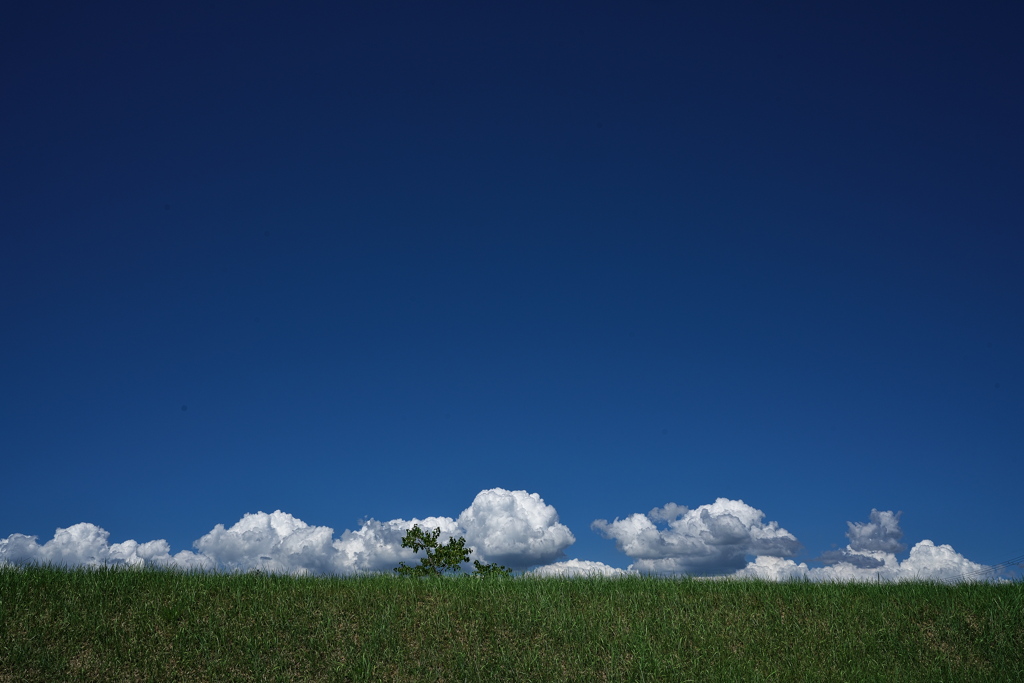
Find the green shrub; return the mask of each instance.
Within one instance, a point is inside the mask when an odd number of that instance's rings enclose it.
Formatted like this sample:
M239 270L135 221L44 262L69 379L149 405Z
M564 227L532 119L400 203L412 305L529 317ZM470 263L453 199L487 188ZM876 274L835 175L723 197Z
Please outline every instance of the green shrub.
M416 553L423 549L425 555L418 566L409 566L402 562L393 570L403 576L418 577L442 576L462 573L462 564L469 561L471 551L465 548L465 537L451 538L445 545L437 545L441 531L439 527L427 533L417 525L410 528L402 540L402 547L410 548ZM511 569L497 564L480 562L474 559L475 575L484 577L491 576L511 576Z

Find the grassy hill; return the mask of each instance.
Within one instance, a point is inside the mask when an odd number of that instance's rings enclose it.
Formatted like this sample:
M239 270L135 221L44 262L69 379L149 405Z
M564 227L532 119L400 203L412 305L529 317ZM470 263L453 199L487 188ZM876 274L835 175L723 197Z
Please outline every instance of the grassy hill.
M934 583L828 584L640 578L610 579L477 579L469 577L420 580L381 576L350 578L301 578L260 574L216 575L157 570L24 568L0 567L0 681L214 681L237 680L373 681L708 681L712 680L773 681L1024 681L1024 583L943 585Z

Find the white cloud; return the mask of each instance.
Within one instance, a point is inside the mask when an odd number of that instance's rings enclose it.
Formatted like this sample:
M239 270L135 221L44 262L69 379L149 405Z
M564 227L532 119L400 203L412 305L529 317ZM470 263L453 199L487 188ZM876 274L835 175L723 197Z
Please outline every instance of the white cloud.
M570 529L559 522L558 514L554 507L546 504L538 494L494 488L480 492L469 507L458 517L458 524L464 529L467 543L482 560L521 569L534 565L549 563L564 556L564 549L576 541Z
M336 539L332 527L313 526L283 511L247 513L231 527L218 524L194 543L194 551L181 551L171 557L167 541L109 543L109 532L87 522L58 530L53 538L40 546L37 537L14 534L0 541L0 564L50 563L71 566L132 565L176 566L187 569L242 571L261 570L275 573L306 574L389 572L401 562L415 564L419 561L413 550L401 547L401 538L415 524L429 530L441 528L440 544L456 536L466 536L467 546L474 549L473 559L496 562L519 568L548 563L563 556L563 550L575 541L570 529L559 523L556 508L546 504L537 493L496 489L481 491L457 520L445 516L384 521L368 519L356 530L346 530Z
M764 513L738 500L723 499L692 509L673 503L611 522L596 520L592 526L634 560L626 571L602 563L577 559L558 561L576 538L559 520L557 511L537 494L497 488L481 491L458 518L434 517L380 521L370 519L336 538L332 527L313 526L283 511L250 513L228 528L220 523L194 543L194 549L171 554L166 540L110 542L109 532L93 524L81 523L57 530L53 538L40 545L37 537L15 534L0 540L0 565L37 563L70 566L173 566L186 569L247 571L257 569L278 573L303 574L389 572L401 562L417 563L413 550L401 547L401 539L412 525L441 530L440 542L463 535L474 558L522 569L533 566L530 576L581 575L622 576L630 573L689 574L728 577L755 577L774 580L801 579L816 581L869 581L981 579L991 577L990 568L970 561L949 547L924 540L911 547L908 557L900 562L896 554L904 550L898 512L872 510L868 523L848 522L848 546L818 557L826 566L812 567L789 559L801 549L796 537L774 522L763 523Z
M899 519L902 513L872 509L869 523L847 522L848 528L847 536L851 543L844 549L824 553L816 559L828 565L844 563L863 569L878 569L885 566L886 555L901 552L907 548L900 540L904 534L899 526Z
M899 527L899 518L903 512L880 511L872 509L869 523L858 523L848 522L849 529L846 536L850 539L850 549L854 551L880 551L888 553L895 553L902 552L906 547L900 540L904 534Z
M278 510L270 514L262 512L244 514L242 519L227 529L220 523L193 545L200 554L211 559L216 566L229 570L247 571L255 569L276 573L306 574L311 573L324 573L329 572L333 553L333 528L322 526L311 526L287 513Z
M647 514L637 513L610 523L605 520L596 520L591 527L607 538L614 539L619 550L634 559L631 569L646 573L711 575L737 571L746 567L748 555L782 557L794 555L801 549L796 537L774 522L762 523L764 513L738 500L719 498L712 504L700 506L692 510L673 503L652 510Z
M917 580L945 581L966 578L983 579L988 568L968 560L948 545L935 545L932 541L924 540L912 547L908 558L900 563L894 554L877 551L866 551L878 561L877 566L867 567L848 562L840 562L820 568L810 568L804 563L797 564L792 560L773 557L758 557L744 568L731 576L739 578L757 578L773 580L803 579L820 582L863 582Z
M381 572L389 572L401 562L414 565L419 563L417 557L411 549L401 548L401 540L410 527L418 525L425 530L441 529L438 543L445 544L451 537L462 535L462 531L455 521L448 517L428 517L423 519L379 521L370 518L356 531L346 530L339 539L334 541L333 546L336 553L333 558L332 573L343 574Z
M417 563L413 550L401 547L401 539L412 526L418 525L427 530L441 528L440 544L463 533L455 521L448 517L431 517L409 520L397 519L383 522L368 518L356 531L345 530L337 540L331 527L311 526L289 514L279 510L272 513L249 513L229 529L220 524L193 544L201 557L208 558L216 566L227 570L248 571L256 569L275 573L304 574L342 574L388 572L402 562Z
M907 547L899 541L904 534L899 527L900 513L872 509L869 523L848 522L850 543L845 549L826 553L818 558L828 566L816 568L775 557L758 557L734 575L740 577L755 577L775 580L799 578L815 581L835 581L955 580L967 575L980 577L988 567L969 561L948 545L935 545L930 539L919 542L910 551L909 557L900 562L895 555Z
M983 573L988 567L970 561L958 553L949 545L935 545L931 540L925 540L918 543L911 549L909 557L900 564L901 578L910 579L935 580L947 580L956 579L967 574Z
M774 581L781 581L807 578L808 566L804 563L797 564L794 560L772 556L758 556L755 560L729 577L742 578L753 578Z
M774 580L851 581L952 580L964 577L983 577L989 568L968 560L947 545L936 545L927 539L912 547L908 559L898 561L896 554L905 550L899 512L871 510L869 522L848 522L848 545L842 550L830 551L817 558L827 566L813 568L788 558L797 553L801 547L794 536L774 522L762 523L763 513L742 502L721 498L713 504L691 509L672 503L644 514L637 513L610 523L604 520L594 521L593 528L607 538L615 540L617 548L635 560L628 569L645 573L696 575Z
M557 576L562 577L598 576L603 577L622 577L637 573L631 571L615 568L601 562L574 559L541 566L529 571L526 575L541 577Z
M79 523L66 528L57 528L53 538L40 545L36 536L13 534L5 539L0 539L0 562L15 564L52 564L62 566L98 566L111 565L142 566L147 564L168 565L175 563L169 553L169 545L164 539L140 543L133 540L109 544L109 532L93 524Z

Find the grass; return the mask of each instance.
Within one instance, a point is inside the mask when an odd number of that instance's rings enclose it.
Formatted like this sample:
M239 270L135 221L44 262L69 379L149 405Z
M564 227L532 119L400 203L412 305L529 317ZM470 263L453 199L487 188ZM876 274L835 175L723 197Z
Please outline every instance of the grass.
M0 567L0 681L480 681L852 681L1024 681L1024 583L943 585L938 583L828 584L640 578L604 579L403 579L388 576L309 578L256 574L202 574L163 570L24 568Z

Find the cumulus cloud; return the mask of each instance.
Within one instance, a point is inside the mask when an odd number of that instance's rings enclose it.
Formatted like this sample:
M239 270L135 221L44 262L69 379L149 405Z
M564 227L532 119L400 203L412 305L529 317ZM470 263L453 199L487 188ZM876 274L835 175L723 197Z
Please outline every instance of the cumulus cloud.
M541 566L526 572L527 575L542 577L556 576L563 577L592 577L596 576L613 578L626 576L637 573L635 572L613 567L601 562L573 559Z
M728 576L735 578L752 578L775 581L795 580L808 578L809 567L804 563L797 563L790 559L771 556L758 556L755 560L747 564L747 566Z
M337 536L331 527L311 525L283 511L248 513L230 527L220 524L194 542L193 549L172 554L166 540L110 542L110 533L94 524L82 523L57 530L52 539L40 544L38 537L16 534L0 539L0 565L51 564L66 566L157 566L209 571L264 571L299 575L389 572L401 562L414 563L418 560L411 549L401 547L401 539L412 525L441 530L441 544L453 537L465 537L475 559L503 564L537 576L622 576L633 573L680 574L722 577L753 577L772 580L871 581L984 579L994 577L994 569L968 560L950 547L925 540L914 545L902 562L896 556L905 550L899 512L872 510L868 522L848 522L847 547L819 555L820 568L790 559L802 549L795 536L742 501L723 498L692 509L673 503L611 522L596 519L591 528L610 540L634 562L625 570L582 559L563 560L565 549L576 541L571 531L559 521L557 511L537 494L496 488L482 491L457 518L440 516L382 521L369 519Z
M899 527L900 512L873 510L867 523L848 522L848 546L844 549L823 554L817 559L827 564L823 567L816 568L775 557L758 557L734 575L740 577L752 577L775 580L790 579L843 582L854 581L954 580L965 576L980 577L986 573L987 567L968 560L948 545L936 545L930 540L921 541L911 548L909 557L901 562L895 555L906 547L900 540L904 534Z
M402 562L417 564L416 556L411 549L401 547L401 540L410 528L417 525L426 530L440 529L439 543L444 544L453 537L464 534L456 521L449 517L429 517L421 519L415 518L410 520L398 519L386 521L366 520L357 531L345 530L339 539L334 541L333 547L336 552L332 559L331 573L342 574L388 572Z
M537 493L530 494L525 491L512 491L496 488L480 492L469 507L458 517L458 524L464 530L467 543L483 560L509 566L514 569L524 569L529 566L550 563L564 556L564 549L576 541L570 529L559 522L558 514L554 507L545 503Z
M911 549L909 557L900 564L901 578L910 579L944 580L955 579L967 575L983 574L989 567L971 561L958 553L949 545L935 545L931 540L925 540L918 543Z
M330 527L312 526L279 510L269 514L261 512L245 514L242 519L228 529L221 524L195 542L194 546L199 553L209 558L220 568L243 571L258 569L278 573L318 573L328 570L332 551L333 531Z
M858 523L848 522L849 529L847 535L850 541L850 549L855 552L868 551L879 551L889 553L899 553L906 549L906 545L900 542L903 533L899 526L899 520L902 512L880 511L872 509L869 523Z
M389 572L402 561L414 564L418 560L411 549L401 547L401 539L414 524L429 530L441 528L440 543L446 543L451 537L464 536L475 558L523 569L559 559L575 540L570 530L559 522L557 512L535 493L497 489L481 491L459 518L441 517L364 521L357 530L345 530L337 539L332 527L311 525L283 511L247 513L230 528L220 523L193 544L193 551L182 551L172 556L167 541L109 543L109 532L93 524L83 523L56 531L54 538L40 545L37 537L15 534L0 540L0 564L50 563L64 566L146 565L205 570L248 571L255 570L299 575Z
M884 560L866 553L854 552L848 549L827 551L816 559L828 565L844 563L860 568L867 569L871 569L883 566Z
M672 503L652 510L648 514L636 513L616 521L596 520L592 525L593 529L607 538L615 540L617 549L634 559L631 569L647 573L713 575L738 571L746 567L748 555L783 557L795 555L802 549L795 536L779 526L777 522L763 523L764 513L739 500L720 498L713 503L692 509Z
M983 579L988 572L988 567L968 560L948 545L935 545L932 541L923 540L911 548L909 557L901 563L892 552L868 551L876 554L877 564L869 567L850 562L842 562L819 568L810 568L804 563L797 564L793 560L771 557L759 557L731 576L775 580L799 579L823 582L863 582L916 580L953 581L966 578Z
M0 539L0 564L51 564L61 566L129 566L141 567L145 565L168 566L177 564L186 567L204 568L210 566L210 562L189 551L183 551L172 557L169 553L169 544L164 540L156 540L142 543L132 540L109 544L109 532L91 523L79 523L66 528L57 528L53 538L40 545L36 536L13 534L5 539Z
M906 549L899 524L901 512L872 510L868 522L848 522L848 545L842 549L827 552L816 558L824 567L811 567L790 559L802 548L794 536L774 522L764 523L762 512L740 501L720 498L715 503L691 509L672 503L644 514L638 513L611 522L596 520L591 528L615 542L618 549L634 560L628 570L646 573L677 574L774 580L851 581L954 580L964 577L979 578L989 575L989 568L966 559L948 545L937 545L928 539L917 543L903 562L896 557Z

